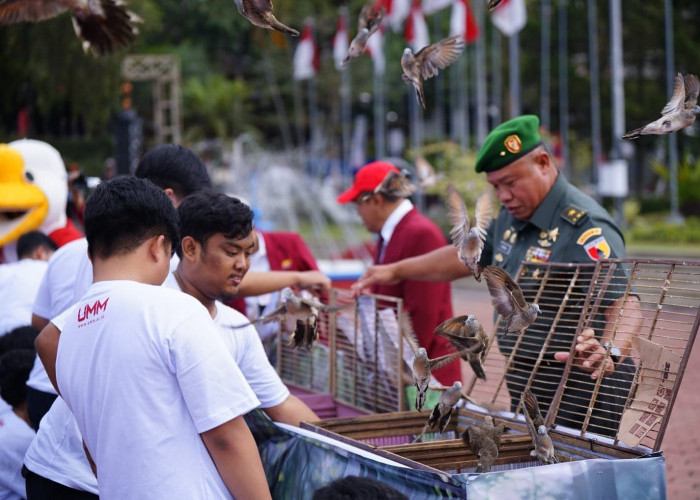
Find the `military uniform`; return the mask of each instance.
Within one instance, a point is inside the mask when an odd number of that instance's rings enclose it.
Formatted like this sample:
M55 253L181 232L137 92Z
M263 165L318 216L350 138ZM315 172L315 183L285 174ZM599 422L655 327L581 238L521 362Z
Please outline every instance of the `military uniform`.
M549 192L528 221L518 220L503 208L488 229L480 264L502 266L514 279L521 273L521 284L526 300L532 301L544 274L542 266L534 266L527 263L547 262L594 263L600 259L625 258L624 238L611 217L598 203L570 184L560 172ZM525 332L517 347L516 355L506 375L513 411L517 408L523 390L533 371L553 322L557 321L555 332L543 355L532 389L542 406L542 411L546 411L562 379L564 364L554 360L554 352L569 351L573 342L583 303L567 303L560 317L555 317L561 306L566 289L555 284L571 278L574 273L557 268L557 280L550 273L547 287L538 303L542 311L535 322ZM507 165L541 144L536 129L537 117L521 117L499 126L487 139L477 161L477 171L492 171ZM588 428L593 432L613 436L616 432L619 417L630 390L635 365L628 358L615 367L615 373L604 378ZM578 367L572 367L557 416L556 423L580 429L590 402L595 383L587 372ZM603 297L601 312L589 322L599 340L606 323L602 311L620 295L620 288L610 287ZM507 359L516 345L519 334L500 334L497 347ZM587 290L590 282L582 278L575 286L580 290ZM617 272L624 279L624 269Z

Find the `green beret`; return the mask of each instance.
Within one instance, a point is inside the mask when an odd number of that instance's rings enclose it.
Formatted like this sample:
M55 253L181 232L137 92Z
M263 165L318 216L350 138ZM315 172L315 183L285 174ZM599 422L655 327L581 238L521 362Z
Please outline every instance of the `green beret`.
M539 118L535 115L524 115L505 122L493 129L486 138L477 156L475 168L476 172L490 172L498 170L517 160L531 151L542 143L538 132Z

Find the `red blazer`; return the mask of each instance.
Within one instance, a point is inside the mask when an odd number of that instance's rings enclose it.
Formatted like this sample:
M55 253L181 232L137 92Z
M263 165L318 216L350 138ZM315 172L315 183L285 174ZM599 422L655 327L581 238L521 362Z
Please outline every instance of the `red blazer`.
M431 359L455 351L448 340L432 333L436 326L453 316L451 293L451 284L446 282L432 282L405 280L395 285L374 285L371 290L374 293L404 298L404 307L409 313L420 345L425 348ZM437 226L413 207L399 222L385 248L381 263L384 264L423 254L446 245L447 241ZM461 380L460 362L457 360L432 373L443 385L450 385L455 381Z
M318 266L312 254L303 240L297 233L287 232L263 232L258 230L259 235L264 238L267 255L271 271L286 271L293 270L298 271L319 270ZM245 297L238 297L226 304L246 315Z

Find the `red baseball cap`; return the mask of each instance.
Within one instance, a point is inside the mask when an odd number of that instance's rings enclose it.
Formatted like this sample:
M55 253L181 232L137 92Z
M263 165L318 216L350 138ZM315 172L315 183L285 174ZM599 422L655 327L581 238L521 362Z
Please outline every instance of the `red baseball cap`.
M383 161L377 161L368 164L362 167L357 171L353 185L349 189L342 193L337 198L337 202L342 204L354 201L361 193L371 191L378 187L386 177L390 171L394 171L398 173L399 169L391 163Z

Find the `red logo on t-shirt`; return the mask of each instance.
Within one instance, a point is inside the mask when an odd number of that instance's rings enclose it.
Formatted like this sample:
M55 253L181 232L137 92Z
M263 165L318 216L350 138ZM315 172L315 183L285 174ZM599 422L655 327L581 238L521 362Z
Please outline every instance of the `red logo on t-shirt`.
M109 298L106 298L103 303L98 299L94 304L90 305L85 305L84 308L78 310L78 322L82 322L88 319L92 316L95 316L106 310L107 305Z

